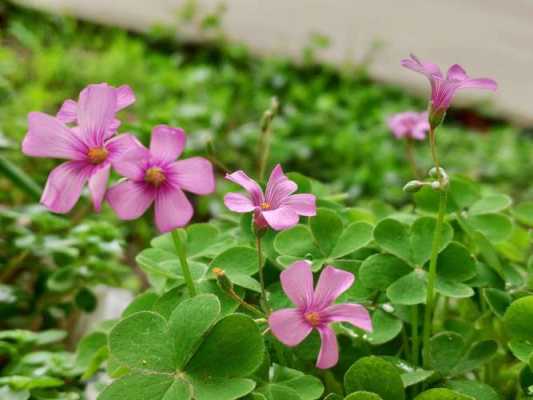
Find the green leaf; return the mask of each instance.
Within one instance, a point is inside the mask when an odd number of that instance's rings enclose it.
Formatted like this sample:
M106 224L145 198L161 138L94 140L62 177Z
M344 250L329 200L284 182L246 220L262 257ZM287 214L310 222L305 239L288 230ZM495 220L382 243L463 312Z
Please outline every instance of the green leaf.
M376 254L364 260L359 270L359 278L363 286L370 289L386 290L390 285L402 277L412 272L412 268L403 260L395 256L388 254Z
M487 303L494 314L503 319L505 313L507 309L510 305L512 301L511 296L506 292L502 290L492 288L488 288L481 291Z
M533 370L527 365L525 366L524 366L520 372L519 377L519 382L522 389L525 394L529 396L533 396Z
M446 383L447 387L459 393L470 396L476 400L500 400L499 394L490 386L481 382L470 380L454 380Z
M200 223L198 224L191 224L186 229L186 248L188 258L198 257L204 255L211 255L214 249L221 241L219 236L220 234L219 230L213 225L206 223ZM162 249L173 254L176 252L174 243L171 234L169 233L154 238L151 242L151 247Z
M508 334L511 338L519 340L526 340L533 341L533 324L530 322L533 321L533 296L525 296L515 301L510 305L505 313L504 318L505 327Z
M441 332L431 338L430 343L429 361L431 368L445 376L449 374L460 361L465 351L465 343L463 339L459 334L452 332Z
M111 331L109 337L109 342L110 350L114 357L122 364L131 369L147 370L170 373L175 370L174 343L169 333L167 324L165 319L158 314L146 311L142 311L134 314L120 321Z
M510 207L512 203L512 199L508 196L503 194L494 194L482 198L477 201L470 207L469 212L470 215L474 215L494 213L502 211Z
M246 315L234 314L226 317L216 324L205 339L200 347L187 366L187 371L193 375L198 374L216 377L242 377L251 374L262 362L264 351L264 344L262 336L255 322Z
M445 296L453 298L465 298L472 297L475 293L473 289L469 286L463 283L444 279L438 276L436 282L435 287L436 291Z
M221 310L220 302L216 296L211 294L203 294L190 299L187 299L180 303L172 313L169 320L169 330L174 342L175 354L175 367L180 370L185 366L200 344L204 336L214 324L218 318Z
M378 223L374 229L373 235L376 241L384 250L401 258L404 260L409 261L411 257L411 246L408 234L407 229L403 224L396 220L391 218L387 218Z
M304 225L296 225L295 227L278 233L274 241L274 247L280 254L298 257L305 257L312 253L314 248L314 241L313 236L309 228Z
M433 241L434 232L436 225L436 219L431 217L420 217L412 224L410 237L411 241L411 253L413 262L418 265L422 265L430 259ZM453 238L454 232L450 224L445 222L442 226L442 231L439 252L446 248Z
M215 267L223 269L230 279L232 274L237 273L237 274L254 275L258 270L258 260L257 251L251 247L237 246L238 247L233 247L226 250L213 259L210 265L211 269Z
M17 391L13 390L8 386L2 386L4 387L0 387L0 398L4 400L26 400L30 399L30 392L26 390Z
M478 184L467 178L456 176L452 176L450 183L450 192L449 190L450 201L454 203L459 209L463 209L469 207L477 201L480 197L480 188Z
M329 257L336 258L341 257L351 253L369 244L372 239L372 233L373 227L369 224L362 222L356 222L347 226L341 235L331 253Z
M320 249L324 256L329 256L336 245L342 233L343 229L342 220L338 217L336 213L328 209L318 207L316 216L310 219L310 226L314 237Z
M269 400L284 400L293 398L297 400L315 400L319 398L324 391L324 387L319 379L313 376L307 375L300 371L274 364L266 373L270 380L265 384L259 387L256 391L261 392Z
M509 341L508 345L513 355L521 361L526 363L530 362L531 357L533 354L533 342L529 340L523 340L513 339Z
M238 378L228 379L205 377L192 376L192 384L194 388L194 396L193 400L233 400L240 399L253 390L255 386L255 382L249 379L244 379ZM162 400L167 400L166 398ZM167 399L171 400L175 399Z
M368 341L374 345L380 345L388 342L394 339L401 332L403 325L402 321L381 309L378 309L373 313L372 320L373 331L368 334Z
M415 305L425 303L427 294L426 283L426 273L422 270L416 270L404 276L391 285L386 292L387 296L393 304L408 305Z
M513 208L512 213L515 218L521 223L528 226L533 227L533 200L528 202L524 202L519 204Z
M349 368L344 377L344 384L346 392L350 393L358 391L366 391L376 393L384 400L405 400L405 393L402 380L400 374L394 365L378 357L371 356L362 358L357 361Z
M141 294L136 297L126 308L122 313L122 317L126 317L140 311L151 311L159 296L155 293L151 291L146 292Z
M507 216L503 214L484 214L482 215L477 215L469 217L467 221L473 228L482 233L491 241L495 243L500 243L511 237L513 226L511 219Z
M467 353L458 365L454 369L454 374L462 374L468 371L478 368L491 359L496 353L498 349L498 344L493 340L483 340L473 344Z
M405 388L425 381L434 375L434 371L429 371L421 369L414 369L416 370L409 371L402 374L401 377Z
M132 400L190 400L192 396L188 383L184 380L176 379L171 375L153 374L155 375L135 374L131 374L123 377L115 381L109 386L98 396L98 400L121 400L125 399Z
M32 377L17 375L9 375L11 376L0 377L0 387L4 385L9 385L13 389L17 391L26 390L30 390L38 388L51 388L63 386L64 384L63 380L48 376L42 376Z
M82 339L78 344L76 358L76 367L83 371L85 371L93 362L100 349L105 348L107 349L107 335L102 332L93 332Z
M359 391L350 394L343 400L382 400L382 399L378 394L370 392L364 391Z
M457 242L452 242L438 255L437 264L437 272L442 278L453 281L463 282L476 276L476 264L474 259L467 249L461 244Z
M414 400L475 400L474 398L449 389L443 388L435 388L426 391L418 395Z

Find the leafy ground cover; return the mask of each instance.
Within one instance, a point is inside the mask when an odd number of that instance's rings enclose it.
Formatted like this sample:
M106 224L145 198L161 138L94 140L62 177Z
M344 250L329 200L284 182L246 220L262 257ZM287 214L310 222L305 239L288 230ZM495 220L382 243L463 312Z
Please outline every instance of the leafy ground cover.
M340 71L313 62L314 43L306 51L302 66L284 59L255 59L242 46L226 43L216 34L212 44L198 48L170 40L168 30L142 36L2 5L0 64L0 116L2 159L26 172L36 184L13 172L0 177L0 313L0 398L81 400L92 390L103 400L239 400L403 400L471 400L528 399L533 397L533 313L531 235L533 224L529 162L532 151L531 139L506 123L466 112L449 112L446 123L438 128L438 153L447 171L436 169L403 187L413 177L402 148L389 131L386 120L393 112L425 108L425 101L370 81L359 67ZM162 123L185 128L188 139L184 158L203 155L212 159L219 177L217 193L195 198L195 223L157 236L151 216L135 222L121 222L107 205L95 215L85 194L70 215L56 215L34 203L55 161L24 156L19 147L28 129L28 111L43 111L55 116L64 99L75 98L88 83L102 82L133 87L137 102L119 113L121 132L131 132L147 145L155 137L151 127ZM101 284L131 288L140 293L117 320L102 322L77 343L72 336L80 314L92 312L98 301L93 288ZM242 176L233 175L233 183L221 179L224 171L244 170L265 186L270 168L280 162L289 174L267 189L261 201L243 197ZM416 164L425 172L434 162L427 141L415 145ZM288 201L300 216L271 214ZM207 30L216 30L216 16L199 18ZM158 184L162 170L150 173L147 183ZM306 325L286 316L298 313ZM297 187L300 202L289 198ZM279 104L270 105L274 94Z

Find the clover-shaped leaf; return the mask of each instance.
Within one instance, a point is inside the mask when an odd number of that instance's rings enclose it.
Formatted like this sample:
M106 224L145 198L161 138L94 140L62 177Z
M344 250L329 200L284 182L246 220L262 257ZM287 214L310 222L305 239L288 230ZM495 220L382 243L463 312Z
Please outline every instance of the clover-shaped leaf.
M260 284L254 279L250 277L258 271L258 258L257 251L251 247L241 246L235 246L224 251L213 259L210 264L210 268L221 268L232 282L237 285L260 293Z
M510 237L513 229L513 224L511 220L507 215L499 213L491 213L489 214L473 215L467 219L468 223L476 230L484 234L488 239L494 243L501 243Z
M523 202L515 206L512 211L513 216L521 223L528 226L533 227L533 200L528 202Z
M324 388L320 380L314 376L306 375L302 372L275 364L267 371L267 380L262 383L258 383L258 387L255 392L262 394L267 400L284 400L288 399L303 400L313 400L317 399L322 395Z
M533 296L526 296L514 301L507 309L504 316L505 327L508 334L512 339L533 341L533 324L530 322L533 321Z
M403 260L395 256L388 254L375 254L364 260L360 267L358 276L363 286L370 289L386 290L390 285L402 277L412 272L412 268Z
M374 230L374 238L381 248L388 252L401 258L405 261L412 264L421 266L428 261L430 257L436 221L433 217L419 217L412 225L410 229L405 225L397 220L392 218L387 218L378 223ZM447 223L443 223L440 247L441 251L449 244L453 237L453 228Z
M344 384L346 392L350 393L358 391L366 391L378 394L384 400L405 400L405 392L400 373L394 365L381 358L372 356L362 358L357 361L349 368L344 377Z
M313 270L318 270L326 263L341 266L337 264L354 252L368 245L372 239L372 226L364 222L354 222L344 227L341 219L334 211L324 208L319 208L316 217L310 219L309 226L303 225L298 225L288 230L283 231L277 234L273 246L280 255L277 260L281 265L286 266L297 260L306 259L312 261Z
M466 345L461 335L453 332L441 332L431 338L430 343L429 360L431 368L445 376L449 374L460 361L464 354Z
M391 301L393 303L403 305L415 305L425 303L427 294L426 279L426 272L422 270L417 269L399 279L391 285L388 288L386 292L387 296Z
M433 388L435 389L430 389L418 395L414 400L477 400L473 397L448 389L444 388Z
M454 380L446 382L446 387L455 391L471 397L477 400L500 400L499 394L490 386L481 382L472 380Z
M364 391L357 391L346 396L344 400L382 400L382 397L375 393Z
M128 370L128 374L115 381L99 395L99 400L111 400L127 398L131 400L151 399L156 400L232 400L237 399L251 392L256 384L252 380L242 378L251 374L261 363L264 351L263 339L255 323L245 315L233 314L218 320L220 313L220 304L215 295L201 295L181 302L172 313L168 321L155 312L147 311L138 312L120 321L109 333L109 346L111 355L117 362Z
M388 342L394 339L401 332L403 325L402 321L394 316L378 308L372 315L372 321L373 331L368 334L368 340L371 344L380 345Z
M476 264L474 259L466 247L457 242L451 242L439 255L437 261L437 273L443 278L451 281L462 282L472 278L476 275Z

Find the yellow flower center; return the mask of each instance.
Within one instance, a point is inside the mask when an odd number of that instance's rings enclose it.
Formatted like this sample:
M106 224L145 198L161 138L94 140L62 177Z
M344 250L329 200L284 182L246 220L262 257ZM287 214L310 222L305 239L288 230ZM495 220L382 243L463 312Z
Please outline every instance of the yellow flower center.
M101 147L97 148L93 148L89 149L88 154L87 153L88 158L91 163L96 165L101 163L105 161L106 160L108 155L108 151L104 148Z
M311 326L315 327L321 324L320 314L317 312L308 312L304 314L305 321L306 320Z
M270 203L266 202L262 202L260 205L260 208L263 210L267 210L271 209L271 207Z
M145 181L151 184L156 187L158 187L163 183L165 182L166 178L164 173L162 169L158 167L151 167L146 170L145 177Z

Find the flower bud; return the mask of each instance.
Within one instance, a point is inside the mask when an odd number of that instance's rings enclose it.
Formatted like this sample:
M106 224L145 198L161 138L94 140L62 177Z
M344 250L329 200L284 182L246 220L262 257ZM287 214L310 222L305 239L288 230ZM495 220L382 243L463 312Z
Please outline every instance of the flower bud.
M218 286L225 292L229 292L233 291L233 284L229 278L228 278L223 269L217 267L213 267L212 271L216 278Z
M425 185L424 182L423 182L416 180L411 180L413 181L409 181L403 188L403 191L409 193L415 193L417 192Z
M437 168L438 167L434 167L430 169L429 173L428 173L431 178L439 178L439 177L443 178L448 179L448 176L445 170L441 167L440 166L437 171Z

